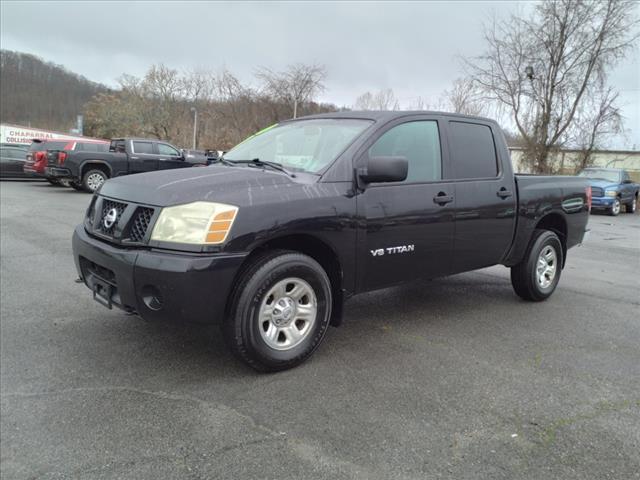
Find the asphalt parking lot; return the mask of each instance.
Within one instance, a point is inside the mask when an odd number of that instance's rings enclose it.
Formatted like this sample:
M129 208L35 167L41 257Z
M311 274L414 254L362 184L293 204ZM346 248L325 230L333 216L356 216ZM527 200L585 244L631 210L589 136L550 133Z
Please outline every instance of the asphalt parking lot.
M272 375L257 374L230 357L215 327L156 324L96 304L85 286L76 284L70 241L72 229L81 220L90 195L37 182L1 182L0 187L1 296L0 300L1 473L2 479L169 479L173 478L358 479L456 478L527 479L640 478L640 215L591 215L589 243L571 251L558 290L549 301L539 304L524 303L512 292L506 268L495 267L434 282L395 288L358 297L348 303L343 327L331 329L323 345L309 362L296 369Z

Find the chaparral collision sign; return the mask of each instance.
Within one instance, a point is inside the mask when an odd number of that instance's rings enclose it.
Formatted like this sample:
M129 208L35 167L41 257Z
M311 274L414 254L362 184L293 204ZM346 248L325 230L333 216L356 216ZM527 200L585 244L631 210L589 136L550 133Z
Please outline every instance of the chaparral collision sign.
M23 144L27 145L31 144L33 139L52 140L80 140L88 138L86 137L77 136L39 129L15 125L3 124L0 127L0 135L2 143L13 144Z

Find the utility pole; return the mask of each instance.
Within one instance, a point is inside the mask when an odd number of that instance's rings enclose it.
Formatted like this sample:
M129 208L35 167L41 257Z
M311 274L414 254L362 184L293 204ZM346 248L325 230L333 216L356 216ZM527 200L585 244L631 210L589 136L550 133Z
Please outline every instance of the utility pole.
M197 147L197 114L198 116L197 110L195 107L191 107L191 111L194 112L194 117L193 138L193 149L195 150Z

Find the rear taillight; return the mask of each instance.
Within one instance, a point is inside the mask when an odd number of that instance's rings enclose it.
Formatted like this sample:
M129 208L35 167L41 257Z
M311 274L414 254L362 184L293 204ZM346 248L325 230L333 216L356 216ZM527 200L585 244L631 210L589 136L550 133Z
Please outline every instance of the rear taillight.
M59 152L58 155L58 164L61 165L63 164L67 157L67 156L66 152Z
M35 161L39 161L43 159L46 152L40 151L39 151L35 153Z
M592 191L591 186L587 186L585 189L587 203L589 212L591 211L592 203Z

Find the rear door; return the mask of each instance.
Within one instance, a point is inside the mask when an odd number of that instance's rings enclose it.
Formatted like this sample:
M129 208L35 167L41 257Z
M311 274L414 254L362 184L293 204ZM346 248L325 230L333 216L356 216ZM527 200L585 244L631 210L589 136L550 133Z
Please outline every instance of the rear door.
M515 226L516 210L516 202L515 181L509 164L510 159L500 157L507 148L502 143L501 134L491 125L469 119L447 120L447 135L450 153L451 179L455 185L455 229L453 273L468 271L500 263L512 244Z
M181 153L177 149L170 145L165 143L156 143L159 162L159 169L170 169L187 167L191 165L185 161Z
M396 120L389 124L368 142L358 163L363 163L364 156L406 156L409 165L407 180L401 182L369 184L357 200L358 216L364 225L359 234L359 243L360 287L361 291L371 290L418 278L432 278L450 274L453 249L454 211L453 182L442 180L446 164L446 147L443 142L438 118L431 116L418 116Z
M131 140L131 152L129 156L130 165L129 166L131 173L139 173L158 170L158 156L154 149L154 145L153 141Z

